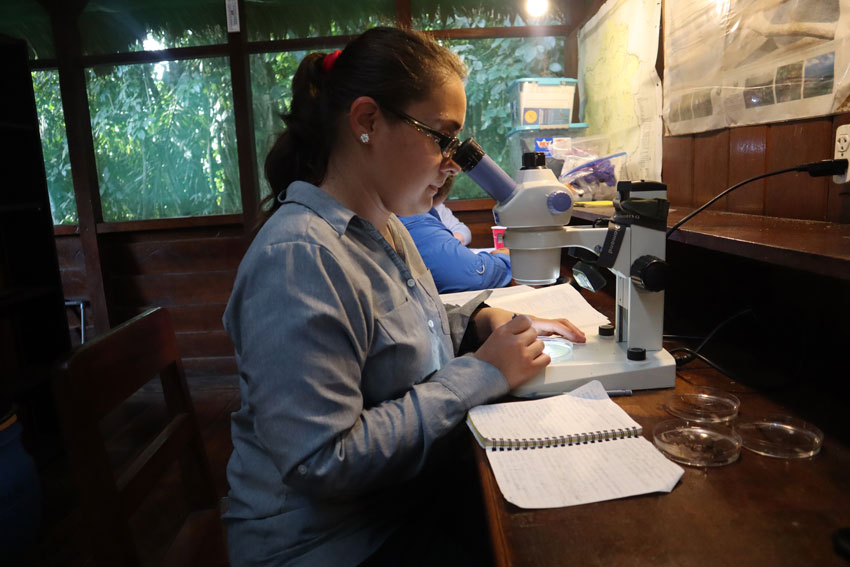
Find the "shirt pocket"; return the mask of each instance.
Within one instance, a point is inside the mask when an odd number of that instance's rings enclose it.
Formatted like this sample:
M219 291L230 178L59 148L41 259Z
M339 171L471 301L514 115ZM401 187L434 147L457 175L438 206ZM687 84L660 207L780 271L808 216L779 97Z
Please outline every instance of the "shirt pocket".
M433 333L421 306L409 299L376 319L377 332L367 361L363 371L363 388L367 404L371 405L387 399L397 398L438 369L440 364L437 354L438 337Z

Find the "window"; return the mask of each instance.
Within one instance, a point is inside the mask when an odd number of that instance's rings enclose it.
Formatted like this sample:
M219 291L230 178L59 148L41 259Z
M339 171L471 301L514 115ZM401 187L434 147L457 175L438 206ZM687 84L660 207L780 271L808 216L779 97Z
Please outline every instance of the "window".
M211 58L92 68L88 74L89 102L104 221L117 221L235 213L241 210L230 70L226 58Z
M74 224L78 222L65 126L64 116L59 85L58 72L54 70L32 71L33 85L39 122L39 126L49 197L54 224Z

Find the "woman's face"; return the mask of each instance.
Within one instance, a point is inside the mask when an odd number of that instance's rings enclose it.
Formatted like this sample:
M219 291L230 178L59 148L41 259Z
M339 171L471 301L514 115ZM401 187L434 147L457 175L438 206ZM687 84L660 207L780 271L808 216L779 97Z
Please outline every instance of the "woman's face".
M387 174L381 184L382 200L389 210L400 216L407 216L426 213L431 207L434 196L449 176L458 174L461 170L451 159L443 157L440 147L433 138L405 121L388 117L394 121L390 125L392 136L388 139L392 146L383 152ZM452 75L444 84L435 87L430 97L400 110L425 125L448 136L456 136L463 126L466 107L466 99L463 84L457 76Z

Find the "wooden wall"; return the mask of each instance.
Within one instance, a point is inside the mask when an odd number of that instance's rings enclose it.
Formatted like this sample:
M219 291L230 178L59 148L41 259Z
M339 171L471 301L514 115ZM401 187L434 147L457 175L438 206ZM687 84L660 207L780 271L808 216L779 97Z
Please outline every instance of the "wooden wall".
M696 207L706 202L726 188L745 179L770 171L805 163L833 158L835 131L839 125L850 123L850 113L833 116L779 123L731 128L693 135L664 137L662 179L668 186L668 195L672 205ZM738 189L713 205L711 210L724 210L732 212L811 220L850 223L850 195L839 195L850 191L847 185L836 185L828 178L813 178L804 173L789 173L757 181Z
M101 234L101 252L110 311L115 325L153 306L164 306L171 312L187 376L236 375L233 347L222 326L221 319L245 247L241 224L233 225ZM84 260L79 235L61 235L56 240L65 297L87 297ZM79 338L79 318L69 310L69 322L73 328L72 336ZM88 328L88 336L94 336L93 325Z

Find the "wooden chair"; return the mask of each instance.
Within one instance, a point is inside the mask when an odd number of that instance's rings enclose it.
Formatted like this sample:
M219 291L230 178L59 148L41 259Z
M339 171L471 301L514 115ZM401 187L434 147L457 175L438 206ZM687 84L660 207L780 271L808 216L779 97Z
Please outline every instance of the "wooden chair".
M197 510L189 515L167 552L163 565L194 565L217 566L227 564L224 530L219 517L218 498L185 378L169 314L164 308L154 308L81 345L57 368L54 393L71 469L81 505L92 528L92 548L96 565L113 567L141 565L129 520L151 492L160 486L175 462L179 462L183 490L190 505ZM139 450L127 465L114 470L100 426L102 420L158 374L161 382L168 422L149 444Z

